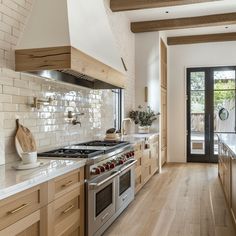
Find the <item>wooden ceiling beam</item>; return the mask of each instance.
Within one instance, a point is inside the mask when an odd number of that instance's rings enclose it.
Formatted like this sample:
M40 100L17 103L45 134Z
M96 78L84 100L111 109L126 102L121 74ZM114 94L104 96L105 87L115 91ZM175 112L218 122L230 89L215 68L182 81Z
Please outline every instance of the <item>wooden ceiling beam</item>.
M226 33L214 34L196 35L187 36L169 37L167 39L167 44L170 45L174 45L193 44L202 43L215 42L234 41L236 41L236 32L232 32L234 33Z
M131 23L131 29L133 33L149 32L167 30L181 29L190 28L204 27L213 26L225 25L232 24L236 24L236 13L234 12L232 13L218 14L214 15L210 15L194 17L178 18L174 19L158 20L151 21L135 22Z
M140 9L155 8L183 5L208 2L216 1L220 1L218 0L110 0L110 6L111 10L115 12L120 11L136 10Z

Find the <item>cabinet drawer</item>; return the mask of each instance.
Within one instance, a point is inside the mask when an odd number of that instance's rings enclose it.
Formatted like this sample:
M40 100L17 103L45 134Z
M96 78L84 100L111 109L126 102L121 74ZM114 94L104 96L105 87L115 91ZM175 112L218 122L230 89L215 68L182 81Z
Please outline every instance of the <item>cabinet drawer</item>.
M135 168L137 168L142 165L142 158L138 158L140 159L137 159L137 161L135 165Z
M51 181L50 186L53 200L54 199L56 199L61 196L74 189L79 187L80 185L80 171L76 170L78 171L70 172L70 173L59 177Z
M135 168L135 177L137 177L141 175L142 171L142 167L140 166L139 166Z
M25 191L1 201L0 204L0 230L12 224L30 214L39 209L41 204L40 199L40 186Z
M137 152L141 152L143 148L143 143L141 142L137 144L134 146L134 151Z
M63 196L63 197L57 199L53 202L48 205L48 218L50 215L51 224L53 225L52 232L48 234L50 235L55 236L63 235L67 235L65 233L71 230L71 229L76 230L80 225L80 189L76 188Z

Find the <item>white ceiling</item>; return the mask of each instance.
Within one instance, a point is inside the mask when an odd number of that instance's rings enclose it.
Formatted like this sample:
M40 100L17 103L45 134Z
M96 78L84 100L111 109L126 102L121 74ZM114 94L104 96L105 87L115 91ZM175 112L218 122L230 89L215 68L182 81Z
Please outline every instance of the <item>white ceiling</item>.
M144 21L152 20L171 19L178 18L199 16L203 15L220 14L225 13L236 12L236 0L223 0L219 1L205 3L186 5L171 7L155 8L151 9L128 11L125 13L131 22ZM204 27L187 29L175 30L170 30L166 31L166 36L172 36L191 35L206 34L223 33L236 32L236 24L234 25L229 25L210 27ZM167 15L166 11L170 12ZM229 27L226 29L225 27Z

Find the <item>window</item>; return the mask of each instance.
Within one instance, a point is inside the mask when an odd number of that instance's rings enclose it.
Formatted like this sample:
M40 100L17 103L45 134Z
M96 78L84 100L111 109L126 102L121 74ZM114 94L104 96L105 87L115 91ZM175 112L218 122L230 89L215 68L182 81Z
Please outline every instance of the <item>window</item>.
M114 111L113 115L114 127L115 129L120 131L121 130L122 114L122 100L123 102L122 95L122 89L114 89L116 90L112 90L113 94L113 103Z

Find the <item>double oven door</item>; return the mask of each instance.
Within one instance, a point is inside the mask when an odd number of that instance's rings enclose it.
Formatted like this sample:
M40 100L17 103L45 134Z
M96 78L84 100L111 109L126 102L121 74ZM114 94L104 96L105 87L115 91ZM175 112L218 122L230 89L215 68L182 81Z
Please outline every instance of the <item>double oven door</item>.
M91 181L87 183L87 195L88 199L87 206L87 235L90 236L94 235L98 235L104 231L115 219L128 205L134 198L135 180L134 172L134 168L135 160L130 160L120 169L109 172L96 179Z
M135 188L135 169L134 164L137 162L134 160L130 160L125 166L121 168L120 173L118 177L117 192L116 197L117 201L116 204L116 208L119 213L121 213L134 198Z
M94 235L115 213L116 209L116 192L117 180L118 172L113 172L108 175L104 176L93 182L88 183L87 190L88 203L87 204L87 235L90 236Z

